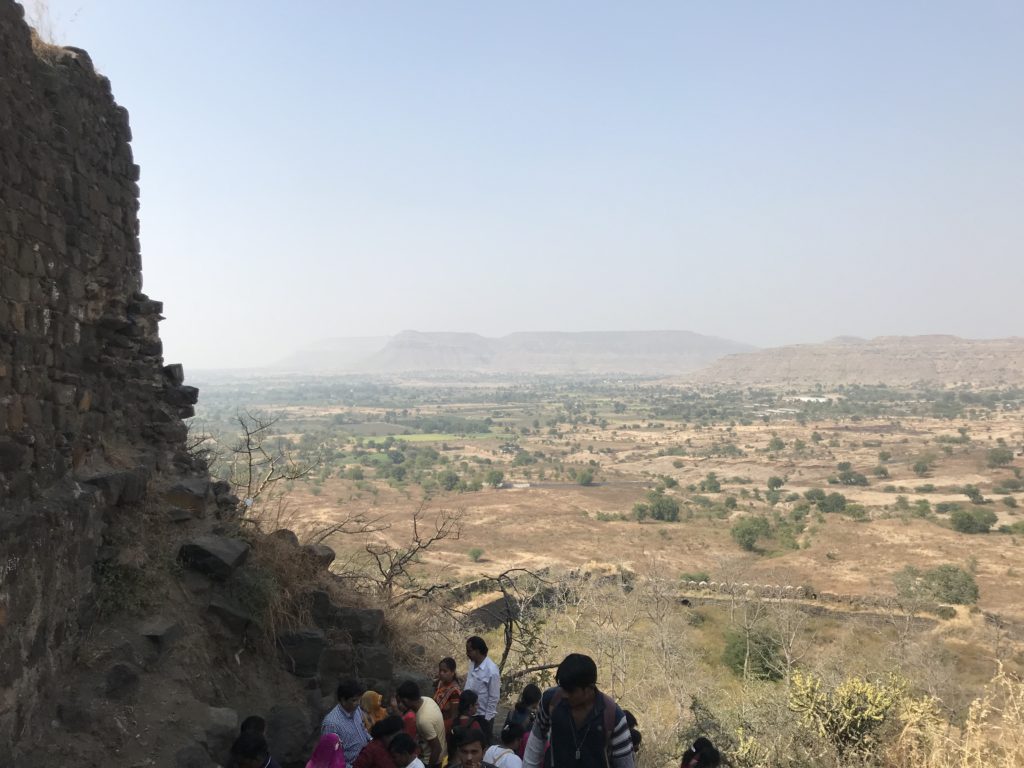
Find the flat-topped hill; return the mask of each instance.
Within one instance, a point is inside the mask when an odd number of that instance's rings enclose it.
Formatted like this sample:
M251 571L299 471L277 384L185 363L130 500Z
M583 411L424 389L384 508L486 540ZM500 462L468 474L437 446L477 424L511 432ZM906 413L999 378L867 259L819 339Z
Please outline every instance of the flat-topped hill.
M1012 338L975 340L946 335L876 337L869 340L843 336L820 344L801 344L760 350L726 356L694 374L691 379L704 383L784 385L804 385L873 384L908 385L912 384L996 386L1024 384L1024 338Z
M591 374L625 374L644 375L677 374L694 371L726 355L752 350L751 345L686 331L545 332L522 332L496 338L470 333L434 333L405 331L389 338L349 340L337 339L319 343L292 356L275 367L309 371L340 371L364 373L396 373L442 371L488 373Z

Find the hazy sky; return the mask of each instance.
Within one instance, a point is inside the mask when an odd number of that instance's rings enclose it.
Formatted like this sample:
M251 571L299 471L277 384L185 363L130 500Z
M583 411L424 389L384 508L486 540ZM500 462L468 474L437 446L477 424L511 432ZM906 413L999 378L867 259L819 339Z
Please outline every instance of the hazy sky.
M857 335L948 333L977 337L1024 335L1024 2L1002 2L523 2L280 2L202 0L48 0L58 41L87 49L132 117L135 157L142 167L142 243L146 291L165 302L165 357L192 368L259 365L320 337L390 334L404 329L473 331L494 336L518 330L686 329L766 345Z

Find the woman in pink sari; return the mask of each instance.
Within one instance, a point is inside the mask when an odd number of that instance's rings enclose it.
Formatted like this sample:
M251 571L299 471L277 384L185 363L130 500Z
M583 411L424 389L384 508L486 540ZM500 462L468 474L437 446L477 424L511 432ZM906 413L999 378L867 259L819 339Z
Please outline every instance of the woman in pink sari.
M306 764L306 768L346 768L346 763L341 741L338 735L333 733L329 733L322 736L315 749L311 758Z

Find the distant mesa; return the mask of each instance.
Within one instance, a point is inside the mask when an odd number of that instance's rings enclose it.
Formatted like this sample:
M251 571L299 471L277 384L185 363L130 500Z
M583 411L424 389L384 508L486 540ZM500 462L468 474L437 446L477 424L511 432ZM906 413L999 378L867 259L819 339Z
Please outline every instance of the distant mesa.
M947 335L923 335L919 336L889 336L866 339L839 337L820 344L804 344L765 349L723 357L688 378L695 383L779 386L833 385L846 384L930 385L937 386L967 385L980 386L1017 385L1024 383L1024 339L1018 337L976 340Z
M520 332L497 338L491 338L472 333L436 333L405 331L392 337L339 338L320 342L297 352L272 367L278 370L296 372L406 373L429 372L669 375L693 372L726 355L751 351L754 347L734 341L683 331L541 332Z

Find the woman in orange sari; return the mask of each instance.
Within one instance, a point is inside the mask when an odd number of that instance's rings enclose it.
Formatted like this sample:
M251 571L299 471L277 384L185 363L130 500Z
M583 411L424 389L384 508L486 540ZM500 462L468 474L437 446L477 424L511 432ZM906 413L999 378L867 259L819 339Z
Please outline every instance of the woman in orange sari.
M440 661L438 671L438 682L434 695L434 699L443 714L446 733L450 731L453 723L458 713L458 708L461 691L456 673L456 661L449 656Z
M382 695L372 690L368 690L363 695L360 701L360 708L363 714L363 718L365 729L369 732L373 725L387 717L388 713L386 709L382 706Z

